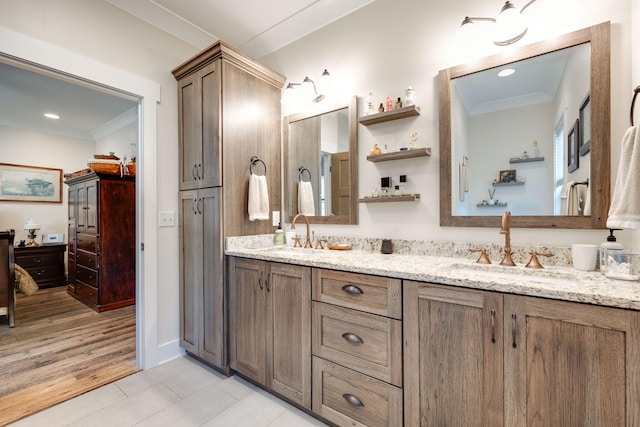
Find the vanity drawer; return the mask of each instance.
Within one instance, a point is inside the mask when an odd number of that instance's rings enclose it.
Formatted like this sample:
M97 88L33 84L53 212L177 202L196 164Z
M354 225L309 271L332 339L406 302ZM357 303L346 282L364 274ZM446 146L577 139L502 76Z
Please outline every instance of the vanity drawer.
M312 351L315 355L400 387L402 386L402 321L323 303L313 302L313 316Z
M84 266L94 270L97 269L98 261L98 255L93 252L89 252L81 250L77 250L77 256L76 261L78 265Z
M372 313L397 319L402 319L402 313L401 280L364 274L321 269L315 268L313 272L312 285L312 295L314 300Z
M333 363L313 356L312 368L313 372L313 402L312 411L338 426L401 427L403 418L403 400L402 389Z
M75 282L75 293L91 303L96 304L98 303L98 288L79 282Z
M76 265L76 279L92 286L97 287L97 271L84 267L80 265Z
M98 237L94 235L78 234L76 241L76 245L77 249L84 250L90 252L98 252Z

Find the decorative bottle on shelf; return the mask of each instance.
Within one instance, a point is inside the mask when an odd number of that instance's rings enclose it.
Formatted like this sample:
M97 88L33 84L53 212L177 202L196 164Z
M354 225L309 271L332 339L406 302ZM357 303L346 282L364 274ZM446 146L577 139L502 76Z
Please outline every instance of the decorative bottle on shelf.
M376 111L375 112L374 102L373 97L374 99L373 92L369 91L367 99L367 106L365 114L368 115L374 114Z
M415 105L415 98L416 92L410 85L405 91L405 96L404 105L406 106Z
M388 95L385 100L385 111L389 111L393 110L393 103L390 97Z

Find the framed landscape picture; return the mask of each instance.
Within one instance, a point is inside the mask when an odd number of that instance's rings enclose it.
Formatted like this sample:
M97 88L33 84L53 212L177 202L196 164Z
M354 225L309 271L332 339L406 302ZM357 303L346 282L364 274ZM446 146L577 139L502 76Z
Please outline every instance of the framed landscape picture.
M579 120L580 124L579 139L579 150L580 156L584 156L586 154L590 151L591 133L591 116L590 99L590 95L588 94L583 101L580 108Z
M31 202L62 203L62 179L63 173L62 169L0 163L0 202Z

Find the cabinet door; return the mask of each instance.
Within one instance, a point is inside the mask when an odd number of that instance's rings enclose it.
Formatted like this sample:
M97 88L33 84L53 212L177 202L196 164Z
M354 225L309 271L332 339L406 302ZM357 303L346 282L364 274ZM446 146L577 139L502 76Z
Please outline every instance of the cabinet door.
M198 80L196 74L192 74L182 79L178 82L178 87L180 147L179 175L180 175L179 190L185 190L197 188L198 182L198 165L200 164L201 128L201 109Z
M76 266L75 262L76 258L76 228L78 211L77 186L71 185L68 189L68 232L67 273L67 282L74 292L75 290L74 284L76 277Z
M405 413L405 426L503 426L503 408L502 323L499 315L502 311L502 299L500 294L471 290L465 290L408 281L404 285L404 356L405 376L404 385Z
M180 345L191 353L198 355L199 343L201 339L200 335L202 330L201 323L202 316L201 311L203 295L202 286L203 256L202 215L198 215L198 200L197 191L183 191L179 192L180 202L180 222L179 226L180 254L180 280L179 295L180 317Z
M225 311L224 273L223 244L221 233L221 205L220 201L221 193L221 188L210 188L203 190L198 190L198 196L196 210L202 219L201 237L202 243L202 252L200 262L202 266L202 281L203 293L201 301L203 320L203 328L200 355L204 360L220 368L225 367L226 361L225 332L226 328Z
M201 129L201 167L199 173L200 182L199 187L222 186L221 130L220 124L222 119L220 111L221 99L221 84L220 61L215 61L197 73L197 77L199 81L202 117L201 118L202 125Z
M267 314L269 330L267 334L268 380L266 386L307 409L311 409L311 269L307 267L276 263L269 263L269 277L265 284L267 292L268 304Z
M220 128L220 66L218 60L201 70L181 79L178 84L180 148L180 161L179 166L180 182L178 187L182 190L218 186L222 186L221 173Z
M639 387L638 358L639 312L521 296L505 296L505 401L507 405L505 412L505 424L511 426L634 426L640 424L638 396Z
M87 203L87 190L85 184L81 183L74 187L76 192L76 197L75 197L77 205L77 224L76 222L77 232L81 233L86 232L87 228L87 212L88 208Z
M232 307L230 318L230 364L231 368L261 384L266 384L266 337L267 331L266 318L266 291L265 262L259 260L230 257L229 286L230 307Z
M100 231L98 222L99 202L99 187L100 185L99 180L94 180L86 183L86 203L85 207L86 213L86 225L85 232L92 233L97 233Z

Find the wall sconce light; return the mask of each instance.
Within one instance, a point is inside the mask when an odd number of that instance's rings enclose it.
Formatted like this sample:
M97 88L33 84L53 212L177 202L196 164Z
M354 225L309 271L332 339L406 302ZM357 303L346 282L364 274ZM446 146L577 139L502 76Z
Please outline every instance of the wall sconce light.
M492 41L495 45L502 46L507 46L520 40L527 33L527 27L522 15L522 13L537 0L531 0L518 11L510 1L506 1L497 18L473 17L466 16L459 29L459 33L469 33L475 21L488 21L494 23L494 32L492 37ZM469 40L469 38L462 35L463 40Z
M37 223L32 220L34 219L29 219L24 225L23 229L28 231L28 236L26 236L30 239L27 245L29 246L33 246L37 245L37 244L34 239L36 238L37 232L40 228L40 224Z
M288 84L283 94L281 102L287 105L292 105L299 102L319 102L323 100L329 91L332 78L328 71L325 69L322 74L317 86L314 81L307 76L304 79L302 83L288 83Z

